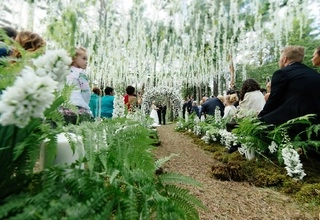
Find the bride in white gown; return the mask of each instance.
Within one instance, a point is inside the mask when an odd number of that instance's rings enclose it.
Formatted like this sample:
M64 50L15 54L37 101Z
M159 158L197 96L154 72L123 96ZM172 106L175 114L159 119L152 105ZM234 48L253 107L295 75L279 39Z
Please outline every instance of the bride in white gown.
M151 125L154 126L160 126L159 124L159 120L157 110L158 109L156 105L155 106L155 101L152 101L150 116L153 120L155 122Z

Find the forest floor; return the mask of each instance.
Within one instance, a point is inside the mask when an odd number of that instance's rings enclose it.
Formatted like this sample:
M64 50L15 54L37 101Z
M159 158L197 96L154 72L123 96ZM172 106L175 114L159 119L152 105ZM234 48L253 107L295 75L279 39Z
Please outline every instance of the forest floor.
M270 188L259 188L244 182L222 181L213 178L210 172L211 167L218 162L213 158L211 153L202 149L194 142L193 138L185 134L175 131L175 124L170 124L157 127L160 144L155 151L156 157L161 158L174 153L179 155L172 158L162 167L164 172L173 172L182 174L193 178L202 184L202 188L188 187L193 195L195 195L209 209L205 211L200 210L200 220L231 219L238 220L247 219L265 220L278 219L294 219L298 220L311 219L320 219L320 213L311 213L305 208L303 204L299 203L289 196L276 191Z

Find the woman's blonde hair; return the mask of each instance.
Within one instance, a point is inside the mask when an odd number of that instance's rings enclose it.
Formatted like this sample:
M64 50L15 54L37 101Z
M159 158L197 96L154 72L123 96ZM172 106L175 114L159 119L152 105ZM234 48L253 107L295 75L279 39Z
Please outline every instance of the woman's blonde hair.
M84 53L86 53L86 49L82 47L77 48L75 50L75 54L72 58L72 64L74 64L74 62L77 57L78 56Z
M224 102L224 96L222 95L218 95L217 97L223 104Z
M230 95L226 95L225 98L225 102L229 104L233 104L238 101L238 97L237 94L232 94Z
M27 31L20 31L15 38L15 41L20 44L21 47L26 51L32 52L36 51L41 48L45 46L46 43L39 34L33 32ZM17 57L21 57L21 55L19 51L17 50L15 50L13 54L13 56Z
M46 44L39 34L33 32L27 31L22 31L18 33L15 39L15 41L19 43L23 49L24 49L27 51L35 51L42 47Z

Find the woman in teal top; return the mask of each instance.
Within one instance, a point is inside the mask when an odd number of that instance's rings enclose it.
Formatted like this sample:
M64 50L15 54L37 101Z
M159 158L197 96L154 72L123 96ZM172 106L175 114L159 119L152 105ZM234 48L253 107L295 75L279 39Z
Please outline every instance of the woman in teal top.
M94 87L92 91L93 93L91 95L89 105L91 111L94 117L94 118L99 117L100 109L99 110L100 106L100 98L101 100L100 94L101 96L101 91L98 87Z
M101 102L101 117L104 118L112 118L112 117L114 106L113 107L114 101L114 89L110 87L106 87L104 91L105 91L105 96L102 97Z

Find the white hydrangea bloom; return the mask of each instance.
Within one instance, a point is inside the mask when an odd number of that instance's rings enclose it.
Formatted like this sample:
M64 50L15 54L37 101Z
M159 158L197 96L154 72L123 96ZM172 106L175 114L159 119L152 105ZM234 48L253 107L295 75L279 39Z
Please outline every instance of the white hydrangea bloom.
M284 162L284 163L286 166L285 168L287 172L288 176L292 177L295 179L299 179L301 180L306 175L303 169L302 162L301 164L299 155L295 149L293 149L291 145L288 145L282 149L282 154Z
M20 75L16 80L13 86L7 88L3 93L1 97L0 104L0 124L5 126L12 124L22 128L26 126L30 122L31 118L40 118L44 117L44 110L50 106L55 98L54 93L58 83L48 76L39 77L32 68L27 66L22 71Z
M37 76L49 76L54 80L60 82L59 87L60 90L64 85L63 81L64 82L66 78L66 76L69 72L69 65L71 64L72 60L64 49L58 49L56 50L51 50L47 51L44 55L37 58L33 60L33 64L37 67L36 72Z
M237 136L232 133L227 131L228 130L223 129L219 129L218 132L220 136L221 137L220 142L222 145L226 146L229 150L232 145L236 145L238 144L237 139L238 139Z

